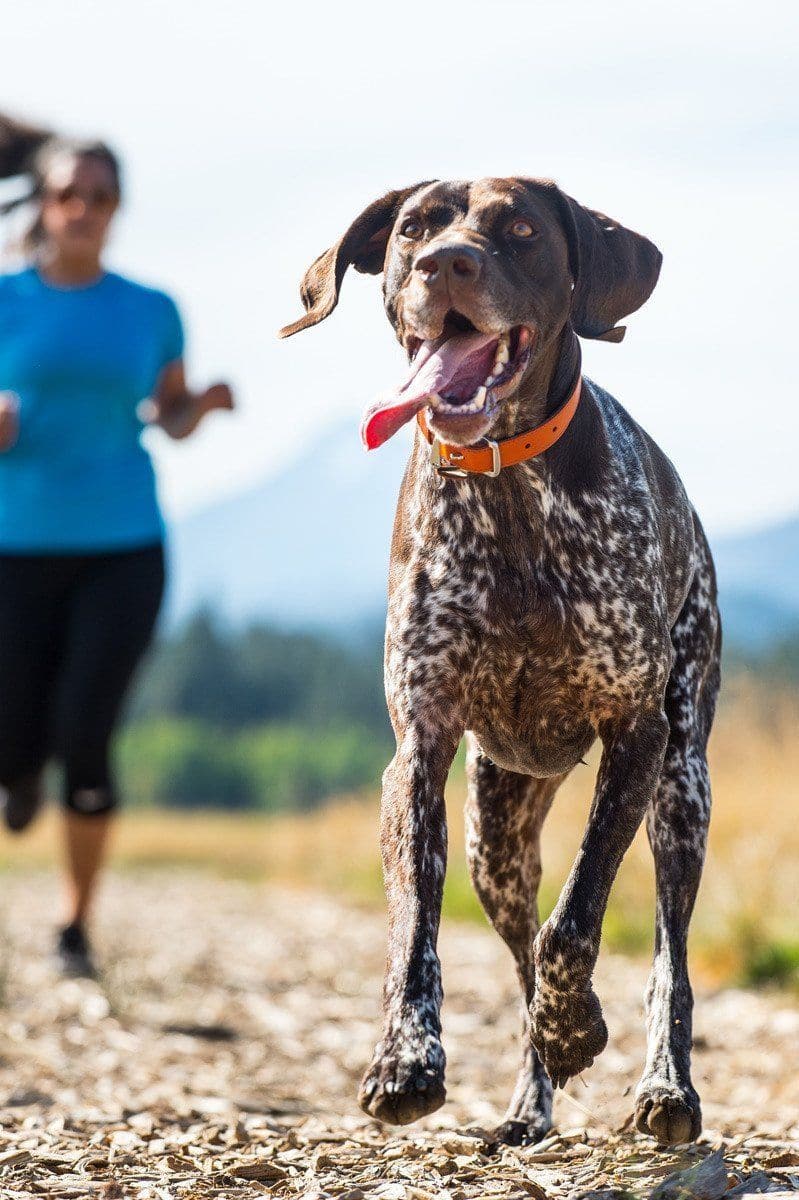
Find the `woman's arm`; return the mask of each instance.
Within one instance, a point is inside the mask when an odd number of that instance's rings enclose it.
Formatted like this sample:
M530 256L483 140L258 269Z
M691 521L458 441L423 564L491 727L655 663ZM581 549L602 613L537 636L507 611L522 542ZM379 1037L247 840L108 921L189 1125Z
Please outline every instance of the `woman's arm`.
M0 393L0 453L10 450L16 443L19 433L19 400L15 393L6 391Z
M187 387L183 360L177 360L164 368L158 381L153 397L140 406L139 411L142 421L160 426L172 439L183 439L192 433L206 414L214 410L233 410L234 404L231 388L225 383L217 383L200 392L193 392Z

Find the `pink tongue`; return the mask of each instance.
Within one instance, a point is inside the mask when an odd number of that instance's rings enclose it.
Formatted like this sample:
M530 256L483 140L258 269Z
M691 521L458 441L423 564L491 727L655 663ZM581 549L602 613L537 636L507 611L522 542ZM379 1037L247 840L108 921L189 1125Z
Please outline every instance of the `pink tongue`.
M399 428L413 418L433 394L440 394L447 389L468 399L490 373L497 336L492 334L470 333L452 337L440 344L436 342L424 342L412 364L409 376L400 387L384 395L367 409L361 425L361 436L366 449L375 449L396 433Z

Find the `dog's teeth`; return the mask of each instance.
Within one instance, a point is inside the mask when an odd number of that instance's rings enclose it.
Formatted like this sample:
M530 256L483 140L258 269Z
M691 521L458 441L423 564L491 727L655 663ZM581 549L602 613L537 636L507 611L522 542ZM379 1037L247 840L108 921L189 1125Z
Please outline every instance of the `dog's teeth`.
M492 367L492 373L489 379L489 383L501 375L510 357L510 349L508 339L504 337L499 341Z
M481 411L485 406L488 390L488 385L481 385L475 392L468 402L461 404L451 402L437 394L433 393L428 397L428 404L435 410L442 410L462 416L475 414Z

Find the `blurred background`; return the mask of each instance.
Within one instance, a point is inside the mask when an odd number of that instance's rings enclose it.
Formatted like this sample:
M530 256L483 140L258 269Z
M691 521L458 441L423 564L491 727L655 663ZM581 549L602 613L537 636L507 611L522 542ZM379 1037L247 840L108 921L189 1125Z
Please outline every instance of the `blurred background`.
M759 4L524 3L291 6L175 1L39 3L5 10L1 108L71 133L103 136L121 153L127 169L127 197L110 265L176 296L187 324L191 365L198 377L231 376L240 405L233 419L214 418L185 446L149 433L171 529L172 586L159 640L142 675L118 749L128 807L117 838L116 864L176 863L330 889L369 905L382 903L376 829L379 777L393 750L383 702L380 659L390 527L408 442L400 436L368 458L357 439L360 410L402 371L402 357L382 312L378 279L348 277L335 315L318 329L281 344L274 331L301 312L297 283L306 267L378 193L430 177L524 174L553 177L571 194L649 235L665 253L661 282L620 345L585 344L585 371L615 394L674 460L709 531L719 573L725 633L725 685L712 749L716 815L693 945L707 978L795 983L799 977L797 801L799 688L799 417L794 380L797 254L794 211L798 170L795 89L796 7L772 0ZM640 838L617 885L605 928L610 945L636 954L651 944L651 868ZM581 833L595 764L568 782L547 830L544 908L555 898ZM481 919L467 886L458 829L464 780L457 765L450 790L453 846L446 905L449 915ZM54 838L46 822L22 843L0 843L1 862L10 870L50 861Z

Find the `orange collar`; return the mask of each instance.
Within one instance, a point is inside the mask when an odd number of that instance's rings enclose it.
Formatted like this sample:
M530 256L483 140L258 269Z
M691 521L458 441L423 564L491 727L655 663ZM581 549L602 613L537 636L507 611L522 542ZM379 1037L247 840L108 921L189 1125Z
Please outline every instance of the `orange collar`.
M477 446L463 447L439 441L429 429L424 408L417 413L417 421L423 435L431 446L430 459L441 476L465 476L469 474L481 474L494 477L504 468L538 456L553 446L567 429L577 410L581 394L582 380L580 376L570 396L550 419L531 430L500 441L484 439Z

